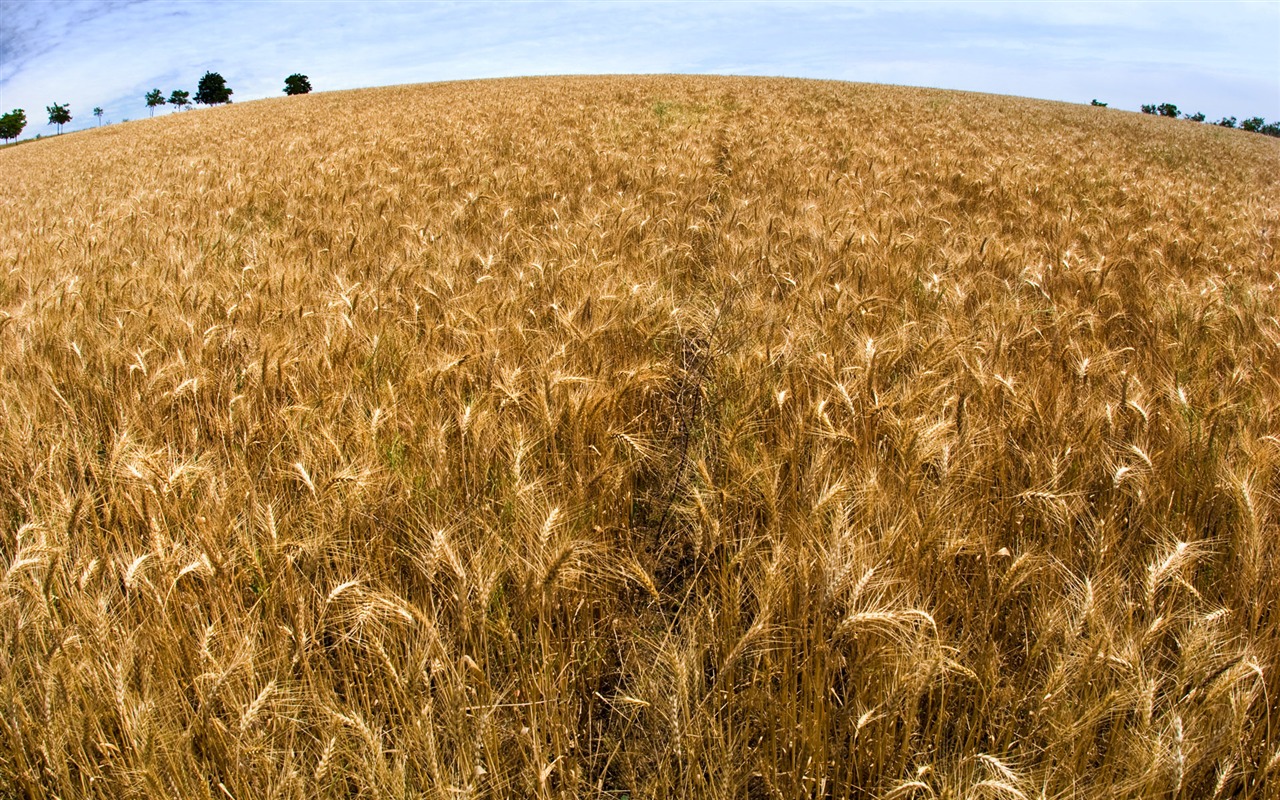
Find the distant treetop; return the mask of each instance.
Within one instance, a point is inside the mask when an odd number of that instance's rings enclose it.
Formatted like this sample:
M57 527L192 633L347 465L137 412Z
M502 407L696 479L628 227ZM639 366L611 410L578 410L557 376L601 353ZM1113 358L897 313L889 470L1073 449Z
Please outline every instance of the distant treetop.
M297 95L311 93L312 87L307 76L299 73L295 73L287 77L285 81L284 93L287 95Z
M234 91L227 87L225 79L217 72L206 72L199 82L194 100L197 104L211 105L227 103L231 103L230 96Z

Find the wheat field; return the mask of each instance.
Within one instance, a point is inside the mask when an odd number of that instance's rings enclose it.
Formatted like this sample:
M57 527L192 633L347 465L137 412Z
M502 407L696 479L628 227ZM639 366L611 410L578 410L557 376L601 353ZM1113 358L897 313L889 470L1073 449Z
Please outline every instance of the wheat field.
M666 76L526 79L419 85L268 100L117 125L0 150L0 798L506 798L1269 798L1280 785L1280 263L1280 142L1248 133L1109 110L1005 97L817 81Z

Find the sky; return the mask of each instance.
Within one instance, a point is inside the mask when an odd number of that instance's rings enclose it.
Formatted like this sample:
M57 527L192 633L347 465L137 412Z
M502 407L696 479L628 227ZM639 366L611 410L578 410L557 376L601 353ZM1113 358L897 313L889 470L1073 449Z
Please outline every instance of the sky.
M152 88L194 90L206 70L223 74L236 102L281 95L286 75L305 73L316 91L461 79L556 74L675 73L789 76L936 87L1087 103L1096 97L1114 107L1137 111L1141 104L1169 102L1216 120L1222 116L1280 118L1280 0L1252 2L734 2L468 2L297 0L0 0L0 112L23 107L29 121L23 137L51 133L46 106L69 102L74 130L99 124L91 110L101 105L106 123L148 116L143 96Z

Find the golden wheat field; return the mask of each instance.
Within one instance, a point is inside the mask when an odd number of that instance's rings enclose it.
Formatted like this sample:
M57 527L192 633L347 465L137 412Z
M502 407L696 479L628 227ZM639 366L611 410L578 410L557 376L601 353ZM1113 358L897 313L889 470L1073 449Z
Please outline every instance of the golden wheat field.
M1280 784L1280 142L1238 131L1067 104L938 91L782 79L614 77L503 80L399 87L261 101L119 125L0 149L0 798L206 798L1272 798Z

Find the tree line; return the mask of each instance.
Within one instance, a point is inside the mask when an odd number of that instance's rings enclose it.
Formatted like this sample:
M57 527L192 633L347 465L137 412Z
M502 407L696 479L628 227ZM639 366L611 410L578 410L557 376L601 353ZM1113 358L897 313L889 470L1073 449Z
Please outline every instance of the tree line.
M194 104L213 105L230 103L233 92L222 75L216 72L209 71L199 80L194 98L187 90L175 89L166 98L163 92L157 88L145 93L144 100L152 117L156 107L168 104L174 106L180 111ZM7 142L18 138L27 125L25 109L15 109L0 116L0 138ZM48 124L56 126L58 134L62 133L62 127L73 119L68 103L55 103L45 108L48 113ZM289 95L307 94L313 90L307 75L296 73L285 78L284 94ZM92 112L101 125L105 110L99 105Z
M1235 116L1222 118L1210 124L1228 128L1238 128L1247 131L1280 138L1280 121L1267 122L1263 117L1250 117L1239 122ZM1177 105L1167 102L1158 104L1141 104L1141 113L1177 119L1178 118L1195 122L1206 122L1206 114L1199 112L1190 114L1181 112ZM1094 100L1092 105L1107 105Z

